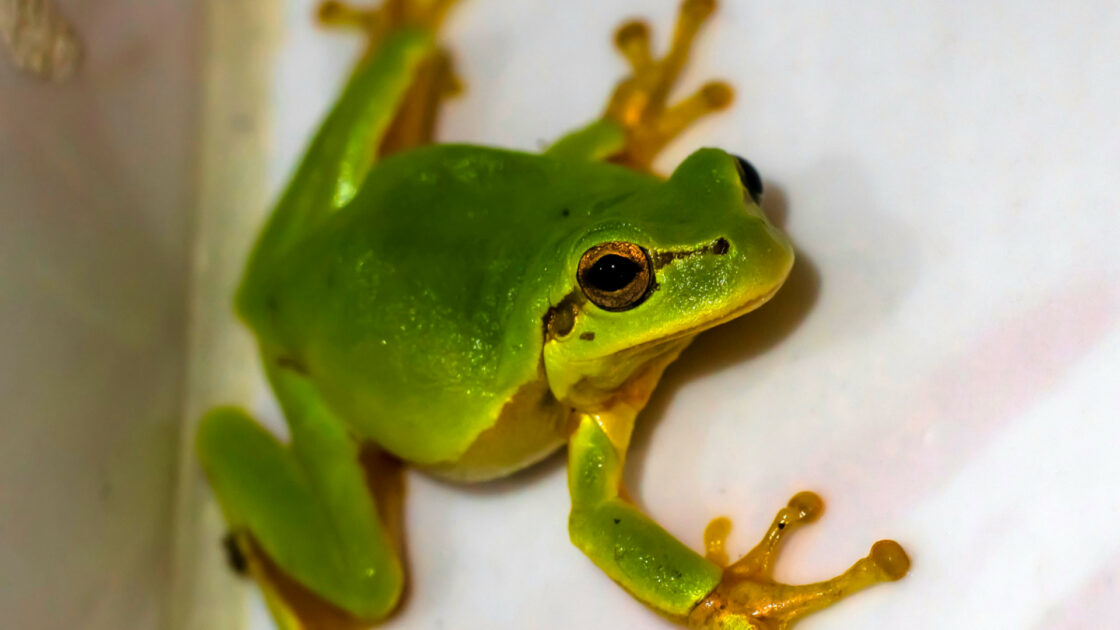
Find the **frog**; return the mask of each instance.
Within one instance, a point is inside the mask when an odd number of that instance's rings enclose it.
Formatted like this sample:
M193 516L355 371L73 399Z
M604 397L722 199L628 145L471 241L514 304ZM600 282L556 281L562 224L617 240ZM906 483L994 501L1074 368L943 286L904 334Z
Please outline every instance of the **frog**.
M287 438L280 439L238 406L218 407L199 420L196 451L228 526L230 559L256 582L279 629L316 630L371 627L392 617L405 587L402 520L404 466L459 483L480 483L513 475L567 446L570 541L607 576L659 615L690 628L780 630L866 586L902 579L911 562L899 543L882 539L840 576L810 585L777 582L773 570L783 538L820 515L824 504L814 492L800 492L781 508L758 545L733 563L724 548L731 521L718 517L705 529L703 553L672 536L632 500L621 481L634 424L665 371L698 334L761 307L783 286L796 259L790 239L762 212L763 180L749 161L721 149L700 147L664 176L652 166L661 149L696 121L731 104L729 84L715 80L676 102L669 100L702 25L716 9L714 0L682 0L669 51L655 57L648 23L633 19L616 30L615 43L631 70L613 89L601 116L536 152L434 141L439 109L463 87L439 33L454 0L387 0L377 9L326 1L317 14L324 24L361 30L367 37L365 50L257 237L235 297L236 312L255 336L264 371L286 422Z

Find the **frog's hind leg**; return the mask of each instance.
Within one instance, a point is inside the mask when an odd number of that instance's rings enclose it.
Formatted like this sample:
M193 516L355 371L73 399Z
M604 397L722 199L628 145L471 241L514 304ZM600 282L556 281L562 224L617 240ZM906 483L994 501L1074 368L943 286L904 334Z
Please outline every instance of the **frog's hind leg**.
M400 520L402 491L400 467L372 449L362 449L322 404L310 384L293 374L273 373L273 380L291 431L291 443L283 444L241 410L226 408L213 411L202 420L197 439L198 454L232 531L230 547L232 564L241 564L257 582L281 630L351 630L367 627L391 613L401 598L404 582Z
M763 538L750 552L733 564L725 567L721 585L693 610L689 617L689 627L700 628L740 627L728 624L733 619L740 623L745 612L752 625L746 627L762 630L788 630L797 619L877 583L898 580L908 572L910 562L904 550L893 540L881 540L873 545L868 556L860 559L841 575L826 581L803 585L783 585L772 578L780 544L784 537L802 525L816 520L823 509L823 503L815 493L801 492L795 496L778 512ZM704 534L708 559L722 566L726 565L726 554L723 543L730 529L730 522L724 517L713 521ZM750 610L742 610L745 602Z
M463 86L453 70L452 57L446 49L440 48L422 64L392 123L387 130L378 148L378 154L383 157L401 151L433 142L440 106L443 101L458 94Z
M378 10L358 9L336 1L322 4L318 16L327 25L356 27L367 34L369 45L339 97L312 140L288 186L277 203L251 255L237 299L238 310L247 321L266 327L269 315L261 278L267 278L282 257L356 195L372 166L384 155L430 141L439 103L456 88L449 57L436 43L436 31L453 0L389 0Z
M393 120L376 146L376 153L381 158L403 150L431 143L434 139L439 109L443 101L458 94L462 89L461 81L454 72L452 55L445 47L436 47L415 70L411 84L397 105ZM455 0L387 0L377 9L361 8L335 0L329 0L320 4L319 17L324 24L359 28L367 33L369 40L367 54L376 49L376 44L394 29L418 26L436 32Z
M670 49L661 59L655 58L650 47L650 29L645 22L638 20L627 22L616 31L615 44L630 66L632 73L617 84L601 120L560 140L549 150L551 154L589 159L605 159L641 171L649 171L652 161L667 144L701 117L730 105L734 94L729 85L721 81L713 81L706 84L697 92L676 103L669 104L671 93L689 57L694 40L701 26L715 10L715 0L683 0Z

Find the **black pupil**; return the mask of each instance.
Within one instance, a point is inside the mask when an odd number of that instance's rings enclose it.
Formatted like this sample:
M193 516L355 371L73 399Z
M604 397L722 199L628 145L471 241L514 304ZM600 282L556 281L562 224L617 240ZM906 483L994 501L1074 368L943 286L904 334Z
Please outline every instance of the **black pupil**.
M764 191L761 177L751 163L744 158L736 156L739 168L741 182L756 203L758 203Z
M640 265L625 257L613 254L608 254L597 260L585 273L584 281L599 290L609 292L621 290L630 284L641 271Z

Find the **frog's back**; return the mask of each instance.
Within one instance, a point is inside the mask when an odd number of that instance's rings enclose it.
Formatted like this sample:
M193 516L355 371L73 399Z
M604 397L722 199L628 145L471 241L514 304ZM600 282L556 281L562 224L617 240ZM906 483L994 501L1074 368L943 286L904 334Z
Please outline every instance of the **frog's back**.
M241 313L277 357L307 372L328 402L361 437L373 440L401 458L422 464L455 460L496 419L504 404L523 386L541 378L542 316L563 295L551 295L567 267L566 247L593 222L601 210L654 183L650 177L608 165L562 161L531 154L461 145L436 145L395 156L377 165L354 200L263 273L268 277L246 279L256 289L241 296Z

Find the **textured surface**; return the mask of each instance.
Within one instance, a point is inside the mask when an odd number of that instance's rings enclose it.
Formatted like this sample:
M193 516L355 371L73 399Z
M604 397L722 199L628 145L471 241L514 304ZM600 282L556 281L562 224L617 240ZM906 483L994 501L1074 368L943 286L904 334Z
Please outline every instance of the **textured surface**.
M831 575L865 552L875 538L895 537L913 553L914 569L905 581L870 591L803 623L799 628L1096 628L1120 618L1117 481L1116 377L1120 347L1115 165L1120 157L1120 79L1114 70L1120 18L1111 2L986 2L956 6L938 2L772 3L729 0L701 43L688 79L694 83L719 75L740 89L736 106L677 141L661 163L666 170L698 145L711 143L748 156L767 180L766 208L789 230L800 257L788 287L764 310L701 337L669 372L638 427L627 477L633 495L670 531L699 548L704 523L720 513L735 519L729 550L741 554L793 491L813 488L828 502L823 519L791 540L777 577L799 581ZM601 574L566 539L568 500L561 464L554 460L524 476L476 489L463 489L412 475L407 515L411 592L391 628L666 627ZM463 0L447 26L468 91L448 112L443 138L531 149L595 115L623 65L608 49L609 32L622 17L642 13L665 26L675 10L673 0L533 4L504 0ZM306 21L311 6L302 0L289 6L287 39L275 61L272 190L277 190L342 76L358 43L314 32ZM253 627L270 627L256 605Z
M194 120L193 13L187 3L164 0L144 1L57 2L79 31L86 55L79 73L66 82L47 83L19 72L0 54L0 444L0 616L6 626L52 630L163 629L163 607L168 586L175 461L182 389L188 241L192 180L190 132Z
M66 79L74 73L81 56L81 46L79 37L58 8L51 0L0 0L0 40L6 48L8 59L14 66L42 79Z

